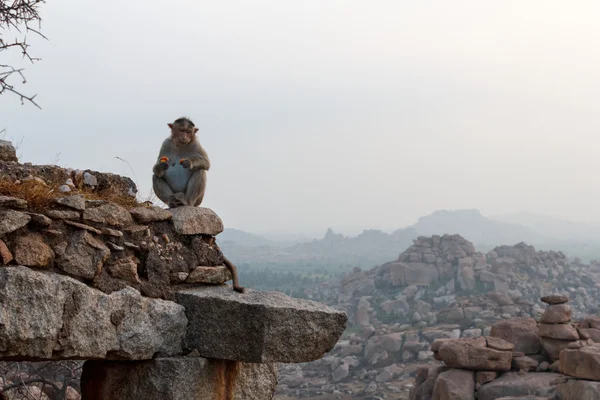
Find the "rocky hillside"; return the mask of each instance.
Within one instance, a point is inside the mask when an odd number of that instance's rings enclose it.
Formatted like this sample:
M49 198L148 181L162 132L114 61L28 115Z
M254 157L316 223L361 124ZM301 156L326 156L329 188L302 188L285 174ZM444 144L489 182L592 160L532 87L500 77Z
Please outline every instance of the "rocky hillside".
M240 294L224 283L232 278L215 238L224 230L222 220L209 208L181 207L168 210L136 203L132 196L136 190L129 179L97 172L65 170L55 166L19 165L10 144L0 142L0 270L0 359L11 363L0 363L0 398L15 398L17 391L37 394L36 398L71 399L81 398L94 400L233 399L263 400L272 398L278 380L276 363L295 363L313 361L332 349L346 327L347 318L344 313L316 302L294 299L277 292L261 292L249 289ZM59 365L60 373L41 372L50 362L88 360L81 366ZM43 368L15 363L45 361ZM81 373L81 387L71 386ZM61 378L69 371L70 379Z
M553 294L568 295L572 317L581 320L596 311L600 283L600 266L567 259L561 252L539 251L523 243L511 246L500 246L485 254L476 251L474 245L458 235L420 237L395 260L366 271L356 269L339 282L327 282L307 295L344 310L349 314L350 325L344 336L327 356L317 362L285 367L281 371L280 397L298 395L316 399L336 393L358 399L384 397L407 399L419 366L434 362L434 353L431 348L435 340L445 338L473 338L489 336L493 325L516 318L541 318L545 308L540 298Z

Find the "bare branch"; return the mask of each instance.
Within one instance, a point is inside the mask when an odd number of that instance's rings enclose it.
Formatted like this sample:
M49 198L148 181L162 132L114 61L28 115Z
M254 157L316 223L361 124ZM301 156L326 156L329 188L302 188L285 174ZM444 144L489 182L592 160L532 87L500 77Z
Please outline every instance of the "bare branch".
M3 31L14 29L21 34L23 26L26 33L32 32L41 37L48 40L38 29L34 29L31 25L36 24L41 27L41 18L38 11L39 7L46 0L0 0L0 52L16 48L20 49L23 56L33 63L41 58L32 57L29 52L29 46L26 35L21 39L14 38L14 42L8 42L3 39ZM15 88L14 84L7 82L10 77L20 76L24 85L26 81L21 69L17 69L12 66L0 64L0 95L4 93L12 93L18 95L23 105L26 100L41 109L41 107L34 101L35 95L31 96L25 95Z

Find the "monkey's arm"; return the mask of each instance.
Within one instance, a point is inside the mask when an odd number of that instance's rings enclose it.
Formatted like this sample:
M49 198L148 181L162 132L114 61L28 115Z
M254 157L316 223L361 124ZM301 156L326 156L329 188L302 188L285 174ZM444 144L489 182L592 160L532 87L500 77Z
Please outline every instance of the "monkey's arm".
M191 164L190 169L193 170L197 170L201 169L208 170L210 169L210 162L208 158L209 157L205 157L202 156L198 157L194 157L189 159Z
M165 153L166 155L167 149L168 151L167 146L163 143L160 150L157 162L153 167L153 174L160 178L163 178L168 167L168 162L165 162L161 161L162 158Z
M184 163L184 167L189 168L192 170L198 170L203 169L208 171L210 168L210 162L207 154L203 147L197 142L194 148L194 152L188 157L189 163Z

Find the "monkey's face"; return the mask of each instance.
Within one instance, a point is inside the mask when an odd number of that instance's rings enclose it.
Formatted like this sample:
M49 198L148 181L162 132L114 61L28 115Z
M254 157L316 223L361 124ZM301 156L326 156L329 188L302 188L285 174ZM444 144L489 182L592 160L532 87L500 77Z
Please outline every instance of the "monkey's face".
M185 147L195 139L196 132L198 131L198 128L188 125L182 125L168 124L171 129L171 137L173 142L176 147Z

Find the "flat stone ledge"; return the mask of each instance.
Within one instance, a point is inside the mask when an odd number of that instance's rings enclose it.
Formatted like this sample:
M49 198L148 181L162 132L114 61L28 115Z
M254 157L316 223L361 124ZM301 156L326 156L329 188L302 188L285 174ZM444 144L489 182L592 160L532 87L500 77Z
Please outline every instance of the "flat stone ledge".
M346 327L347 317L345 313L316 302L292 298L280 292L261 292L248 289L244 294L234 292L229 285L217 287L200 287L181 290L175 293L176 301L184 307L189 323L184 345L189 350L196 350L201 357L260 363L280 362L285 363L309 362L320 358L334 347Z
M240 400L268 400L272 399L278 381L276 365L272 364L256 364L219 360L209 360L197 357L178 357L176 358L160 358L148 361L132 362L100 361L87 361L83 367L81 382L82 399L91 400L130 400L134 399L153 400L221 400L225 399Z

